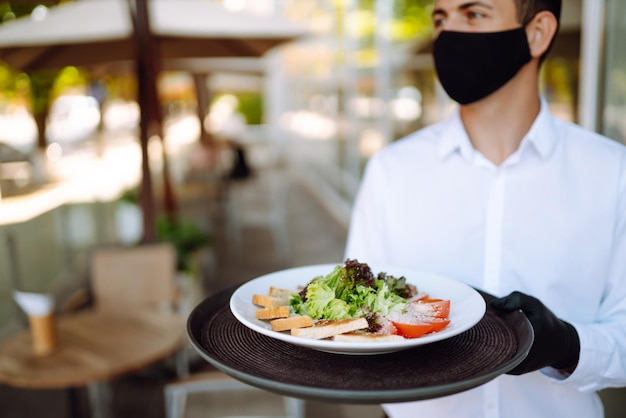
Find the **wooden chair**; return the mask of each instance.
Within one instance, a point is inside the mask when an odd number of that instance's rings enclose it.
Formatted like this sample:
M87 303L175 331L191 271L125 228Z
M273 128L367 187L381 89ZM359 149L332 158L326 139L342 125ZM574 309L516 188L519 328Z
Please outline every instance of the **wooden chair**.
M119 310L124 309L143 309L148 308L173 310L176 298L176 255L174 247L168 243L156 243L136 246L109 246L97 247L92 250L90 270L91 288L94 304L97 309Z
M178 295L178 290L176 280L176 252L174 246L169 243L156 243L134 246L104 246L94 248L91 253L90 268L91 295L95 309L119 312L131 312L136 309L144 310L149 309L178 313L176 304ZM176 372L180 378L189 375L189 359L191 347L183 344L174 357Z

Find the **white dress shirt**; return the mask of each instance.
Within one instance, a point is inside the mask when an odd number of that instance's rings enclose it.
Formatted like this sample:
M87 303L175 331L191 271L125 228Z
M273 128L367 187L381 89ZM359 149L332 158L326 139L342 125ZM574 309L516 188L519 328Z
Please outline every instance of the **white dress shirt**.
M577 417L586 418L603 416L603 408L596 391L606 387L626 386L626 147L614 141L552 117L543 98L541 112L519 147L502 165L496 166L473 148L457 111L450 119L426 128L391 144L369 160L354 207L345 256L370 264L404 266L454 278L500 297L517 290L536 296L558 316L574 325L579 334L581 346L580 359L576 370L567 378L550 368L520 376L504 375L478 388L443 398L417 402L383 405L390 417Z

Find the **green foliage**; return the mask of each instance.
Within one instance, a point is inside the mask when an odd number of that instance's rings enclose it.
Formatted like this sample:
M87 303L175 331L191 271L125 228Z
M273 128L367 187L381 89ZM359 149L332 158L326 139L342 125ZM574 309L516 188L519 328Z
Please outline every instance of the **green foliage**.
M8 1L0 1L0 23L24 16L29 15L35 7L42 5L47 7L51 7L58 4L64 0L44 0L34 1L12 0Z
M192 272L193 269L192 260L193 255L199 250L210 245L211 241L210 236L204 231L200 227L197 223L185 220L172 220L164 216L158 218L156 225L158 239L163 242L169 242L173 244L177 253L177 268L179 271Z
M87 86L89 83L90 77L86 71L73 66L69 66L63 68L57 75L54 80L52 87L51 96L53 99L64 94L69 90L81 90L82 93L86 93Z
M16 80L14 72L4 63L0 62L0 103L7 101L13 98L15 94L15 90Z
M67 67L63 69L48 69L29 72L27 76L31 102L31 110L34 115L44 115L47 111L51 101L56 97L62 94L66 89L79 86L84 86L87 82L87 76L85 72L73 67ZM60 0L17 1L0 1L0 23L17 18L29 15L36 7L41 5L51 7L59 4ZM5 64L0 62L0 88L6 98L13 99L23 93L25 77L24 73L17 73L9 69Z
M110 75L100 80L105 82L106 86L107 95L109 99L136 100L137 90L137 82L135 77L127 74L121 75Z
M400 41L416 38L430 37L432 34L432 25L431 16L433 5L433 0L394 0L394 19L391 25L391 33L392 39Z
M127 203L132 204L138 205L139 203L138 192L136 188L129 188L125 190L124 190L118 199L119 201Z
M14 18L15 14L12 10L11 5L7 2L0 2L0 23Z
M261 94L253 93L238 93L234 95L239 99L239 106L238 110L243 114L248 124L254 125L263 123L263 98Z
M86 72L75 67L69 66L60 70L56 69L45 69L34 71L29 74L30 84L30 90L32 102L32 112L36 115L41 115L46 113L52 101L57 97L65 93L69 90L78 88L85 89L88 82L88 76Z
M46 113L49 105L50 104L51 94L56 78L60 71L52 68L47 70L41 70L32 72L29 76L30 82L30 90L32 102L32 111L34 115L41 115Z
M393 41L403 41L430 36L432 32L431 14L434 0L390 0L392 7L392 20L387 23L388 27L383 29ZM335 0L337 19L337 35L341 35L344 29L348 29L350 33L364 39L373 38L381 23L375 13L376 9L375 0L358 0L348 9L348 0Z

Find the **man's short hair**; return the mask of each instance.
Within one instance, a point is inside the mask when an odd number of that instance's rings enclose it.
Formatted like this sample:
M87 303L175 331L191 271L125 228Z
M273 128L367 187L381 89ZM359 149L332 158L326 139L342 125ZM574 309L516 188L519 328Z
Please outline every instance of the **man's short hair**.
M562 0L514 0L516 7L518 22L525 26L533 19L536 14L542 11L547 11L553 14L557 21L557 23L560 27L560 19L562 4ZM556 33L549 47L539 60L544 61L552 46L556 37ZM558 31L558 26L557 27L557 33Z
M542 11L549 11L555 16L558 22L560 22L560 17L562 5L562 0L514 0L516 7L518 20L521 24L525 25L531 21L536 14Z

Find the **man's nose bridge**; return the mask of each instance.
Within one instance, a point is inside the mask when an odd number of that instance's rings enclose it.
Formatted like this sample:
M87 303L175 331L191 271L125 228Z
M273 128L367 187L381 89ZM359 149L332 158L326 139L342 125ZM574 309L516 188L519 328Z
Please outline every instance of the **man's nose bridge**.
M438 29L440 30L455 31L462 31L464 27L463 25L466 23L463 16L459 13L453 13L449 13Z

